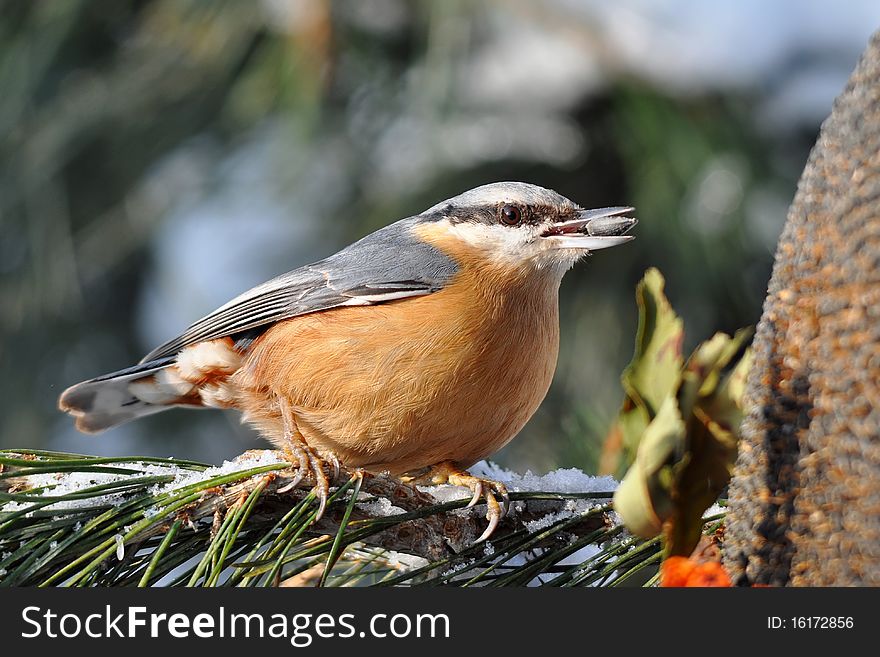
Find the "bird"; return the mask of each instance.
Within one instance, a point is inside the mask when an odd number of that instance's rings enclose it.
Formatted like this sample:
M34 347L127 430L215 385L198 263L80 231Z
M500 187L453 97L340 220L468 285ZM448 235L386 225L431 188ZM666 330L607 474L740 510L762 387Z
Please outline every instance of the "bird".
M415 484L450 484L467 487L473 493L469 507L485 499L487 527L477 542L488 539L509 508L509 494L502 483L472 475L466 469L495 453L517 435L544 399L555 371L559 345L558 292L564 273L587 254L632 241L633 207L584 208L554 191L524 182L496 182L472 189L373 232L323 260L290 271L244 292L147 354L137 365L70 386L59 398L60 409L74 416L78 430L95 434L131 420L176 407L235 409L299 469L297 482L309 472L314 479L321 517L338 466L388 473Z

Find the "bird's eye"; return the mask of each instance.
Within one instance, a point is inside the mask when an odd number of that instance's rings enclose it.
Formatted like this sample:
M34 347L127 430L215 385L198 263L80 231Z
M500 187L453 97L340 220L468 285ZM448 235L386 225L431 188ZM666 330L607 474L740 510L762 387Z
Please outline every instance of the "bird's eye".
M522 221L522 212L518 206L507 204L500 207L500 219L503 224L510 226L516 226Z

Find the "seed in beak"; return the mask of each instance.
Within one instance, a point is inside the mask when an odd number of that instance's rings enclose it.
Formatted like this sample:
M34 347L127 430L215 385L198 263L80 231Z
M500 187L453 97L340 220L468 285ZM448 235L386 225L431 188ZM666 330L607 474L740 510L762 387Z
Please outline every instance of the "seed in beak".
M633 207L610 207L597 209L578 211L576 219L571 220L553 225L545 232L543 236L566 235L575 235L579 234L599 237L618 236L623 235L637 223L636 219L620 215L632 211Z
M593 236L615 236L622 235L628 232L637 222L636 218L612 216L592 220L586 223L579 232Z

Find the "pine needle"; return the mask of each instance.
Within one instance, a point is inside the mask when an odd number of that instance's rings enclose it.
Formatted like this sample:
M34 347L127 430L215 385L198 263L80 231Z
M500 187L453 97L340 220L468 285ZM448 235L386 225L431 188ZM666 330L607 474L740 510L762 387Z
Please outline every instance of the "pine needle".
M323 519L316 521L318 502L308 480L283 493L276 492L295 477L290 465L266 452L248 453L220 469L196 462L153 458L102 458L34 450L0 451L0 586L271 586L310 583L309 571L319 568L318 586L550 586L653 585L661 553L659 541L636 540L614 521L608 501L614 491L575 493L517 491L510 494L516 508L487 543L472 543L486 525L480 507L466 508L468 498L442 502L387 476L353 473L331 492ZM706 533L713 533L724 523L722 514L707 519ZM383 497L404 508L379 513Z

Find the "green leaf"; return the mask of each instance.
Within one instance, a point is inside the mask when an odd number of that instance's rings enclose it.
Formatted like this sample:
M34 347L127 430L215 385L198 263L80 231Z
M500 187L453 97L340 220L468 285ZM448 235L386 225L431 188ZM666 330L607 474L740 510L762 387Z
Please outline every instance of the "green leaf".
M656 268L650 268L636 288L636 299L639 310L639 323L636 338L634 356L622 375L622 385L626 396L617 421L611 433L620 432L623 454L614 459L612 455L606 454L603 470L613 472L612 461L632 463L638 450L639 441L665 399L677 389L680 380L682 363L683 322L675 313L664 294L665 279Z
M664 294L665 279L656 268L650 268L637 286L636 297L640 312L640 317L633 360L623 374L623 383L626 391L636 404L645 408L652 418L658 413L660 406L677 385L682 364L683 323L672 308Z
M717 498L728 482L736 458L745 378L751 361L748 351L731 369L732 363L752 334L750 329L740 330L732 337L720 332L699 345L685 363L681 353L683 326L663 294L663 278L656 269L650 269L638 286L639 324L634 357L621 378L626 398L609 436L603 456L604 471L614 470L614 454L622 449L631 464L614 498L614 506L634 534L647 538L664 533L666 554L689 555L698 542L704 526L703 513Z
M703 527L702 513L715 501L729 482L737 455L740 425L742 420L742 395L746 375L751 362L751 352L747 350L735 367L727 373L723 372L751 334L751 330L739 330L733 338L720 333L698 347L688 362L679 394L679 405L688 420L687 458L675 467L674 511L666 528L666 551L668 555L689 556L698 543Z
M682 381L678 396L682 411L686 416L699 399L711 397L717 388L726 368L752 334L751 329L740 329L732 338L724 333L717 333L709 340L700 344L689 358L682 374Z
M753 352L748 348L736 366L723 377L715 392L712 396L701 399L699 404L703 412L727 432L732 432L738 435L743 415L743 397L747 376L753 360Z
M685 444L686 428L674 397L669 395L662 405L657 415L647 428L639 444L636 459L619 486L614 496L614 508L620 514L629 530L638 536L649 538L655 536L661 531L664 520L673 513L673 488L672 467L680 457Z

